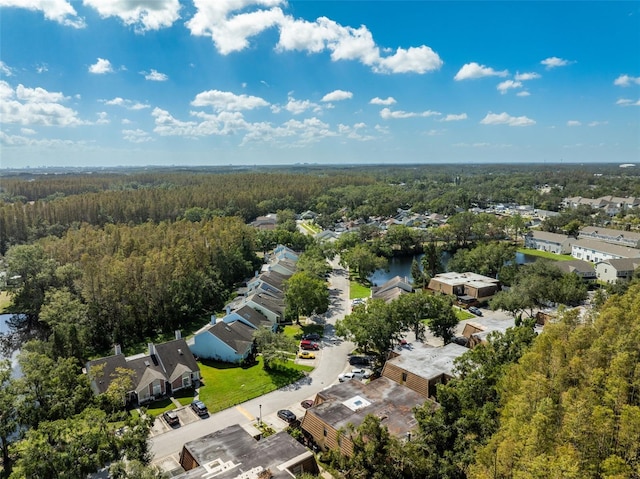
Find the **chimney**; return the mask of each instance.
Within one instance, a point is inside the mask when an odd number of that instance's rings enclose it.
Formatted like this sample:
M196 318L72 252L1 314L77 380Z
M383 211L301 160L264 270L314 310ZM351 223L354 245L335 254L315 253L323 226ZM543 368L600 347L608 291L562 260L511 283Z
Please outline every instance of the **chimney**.
M228 305L226 307L226 313L227 315L231 314L231 307L232 306Z
M148 349L149 355L153 355L156 354L155 347L153 343L148 343Z
M217 321L217 318L215 314L213 314L211 315L210 324L215 325Z
M181 331L179 330L175 330L175 339L177 340L181 339Z
M259 270L256 270L255 272L255 276L253 276L257 278L259 275Z
M115 355L119 355L122 354L121 345L119 344L115 344L114 347L114 353Z

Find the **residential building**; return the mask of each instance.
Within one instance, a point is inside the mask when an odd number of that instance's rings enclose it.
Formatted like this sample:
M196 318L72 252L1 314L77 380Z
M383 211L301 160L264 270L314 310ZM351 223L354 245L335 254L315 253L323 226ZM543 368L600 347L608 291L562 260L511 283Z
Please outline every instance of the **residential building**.
M266 271L258 275L247 282L247 294L258 292L276 293L283 294L284 292L284 282L291 276L284 275L275 271Z
M393 277L382 285L378 287L375 286L371 288L371 297L374 299L382 299L388 303L394 300L403 294L412 293L413 289L412 285L409 283L407 278L402 278L398 276Z
M260 230L275 230L277 225L277 214L272 213L264 216L258 216L250 225Z
M170 394L174 391L196 385L200 380L200 371L196 360L184 339L180 337L179 331L177 331L175 340L155 345L148 343L148 354L142 354L126 357L122 353L120 347L116 346L114 355L90 361L86 364L85 371L89 375L92 391L97 395L106 392L113 380L127 372L131 375L133 383L132 389L127 392L127 397L123 399L130 403L143 403Z
M577 240L575 238L560 234L536 230L532 230L524 235L524 247L557 254L570 254L572 244Z
M597 279L607 283L615 283L620 280L627 280L632 278L635 272L640 266L640 258L621 258L619 259L609 259L596 263L595 268Z
M285 310L285 303L282 295L277 296L266 293L254 293L242 299L240 307L244 306L248 306L262 314L275 325L283 321Z
M177 479L256 479L260 478L291 479L303 473L315 474L319 471L314 455L306 448L284 431L272 435L258 440L239 425L233 425L184 444L180 457L180 464L185 472L173 477Z
M456 296L467 304L481 303L489 300L494 294L500 290L500 283L497 279L470 272L461 273L453 272L436 274L429 282L428 289L433 291Z
M640 257L640 249L631 248L589 239L578 239L572 246L572 251L571 255L575 258L597 263L610 259L631 258L635 258Z
M390 434L396 437L406 437L417 425L413 412L414 407L422 405L428 400L421 394L386 377L381 377L366 383L356 380L350 380L330 387L318 393L312 407L306 410L301 425L304 432L323 450L338 450L345 455L351 455L353 451L353 443L347 431L349 426L358 427L367 415L374 415L380 419L382 425L387 427Z
M576 274L586 281L592 281L596 279L596 271L593 264L587 261L580 260L574 259L575 260L563 261L557 261L553 263L564 273L574 273Z
M466 322L461 335L468 339L467 347L473 348L479 344L486 343L489 335L494 332L505 333L507 329L515 326L515 318L505 319L498 319L490 317L485 317L481 318L475 318Z
M614 229L591 226L586 226L579 232L578 239L590 239L633 248L640 248L640 232L623 231Z
M392 351L383 368L382 376L392 380L411 389L426 398L435 396L437 385L448 381L454 377L454 360L466 352L467 348L454 343L450 343L442 347L416 346L410 349L406 348Z

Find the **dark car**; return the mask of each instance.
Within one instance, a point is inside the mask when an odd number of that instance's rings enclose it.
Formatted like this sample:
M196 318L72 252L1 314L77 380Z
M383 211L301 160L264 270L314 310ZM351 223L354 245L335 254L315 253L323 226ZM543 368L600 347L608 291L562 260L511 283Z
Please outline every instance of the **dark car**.
M365 356L350 356L349 361L350 365L356 365L367 366L371 363L369 357Z
M208 414L208 411L206 406L203 402L199 400L196 400L191 403L191 407L194 412L199 416L204 416Z
M474 306L470 306L468 310L477 316L483 316L483 315L482 311L478 308Z
M304 340L318 341L322 338L321 337L319 334L315 333L309 333L302 336L303 341Z
M289 423L296 421L296 417L294 413L289 410L283 409L284 410L280 410L277 412L277 416L281 419Z
M319 345L316 343L310 340L305 339L300 342L300 348L304 350L319 350Z
M314 401L310 399L308 399L301 402L301 406L305 409L307 409L313 406Z
M169 426L179 425L179 418L175 410L169 410L171 411L166 411L162 414L163 418L167 423Z

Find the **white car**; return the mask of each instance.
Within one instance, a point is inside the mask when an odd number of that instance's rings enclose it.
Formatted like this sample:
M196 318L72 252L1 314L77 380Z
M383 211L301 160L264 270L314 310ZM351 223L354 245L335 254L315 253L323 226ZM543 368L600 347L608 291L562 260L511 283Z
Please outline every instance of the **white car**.
M342 382L353 379L354 377L355 376L353 372L346 372L348 373L340 374L338 377L339 382Z

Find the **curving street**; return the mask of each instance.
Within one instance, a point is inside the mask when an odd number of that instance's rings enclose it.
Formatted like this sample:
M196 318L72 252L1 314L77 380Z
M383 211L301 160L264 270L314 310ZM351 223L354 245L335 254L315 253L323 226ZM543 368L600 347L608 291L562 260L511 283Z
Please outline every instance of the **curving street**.
M262 421L268 424L276 430L282 430L288 425L275 414L280 409L289 409L300 418L305 412L299 403L305 399L313 398L317 392L337 382L338 375L348 368L348 354L354 347L353 343L341 340L334 335L334 327L336 320L343 318L349 310L349 284L347 271L340 267L336 261L332 261L333 271L329 279L331 304L328 312L314 319L319 323L324 323L324 335L321 349L316 353L315 368L307 377L295 383L228 409L219 412L202 419L191 420L175 429L159 430L150 439L150 448L154 458L152 462L168 472L179 467L179 454L184 443L234 424L249 425L262 416ZM195 416L189 409L179 412L186 417Z

